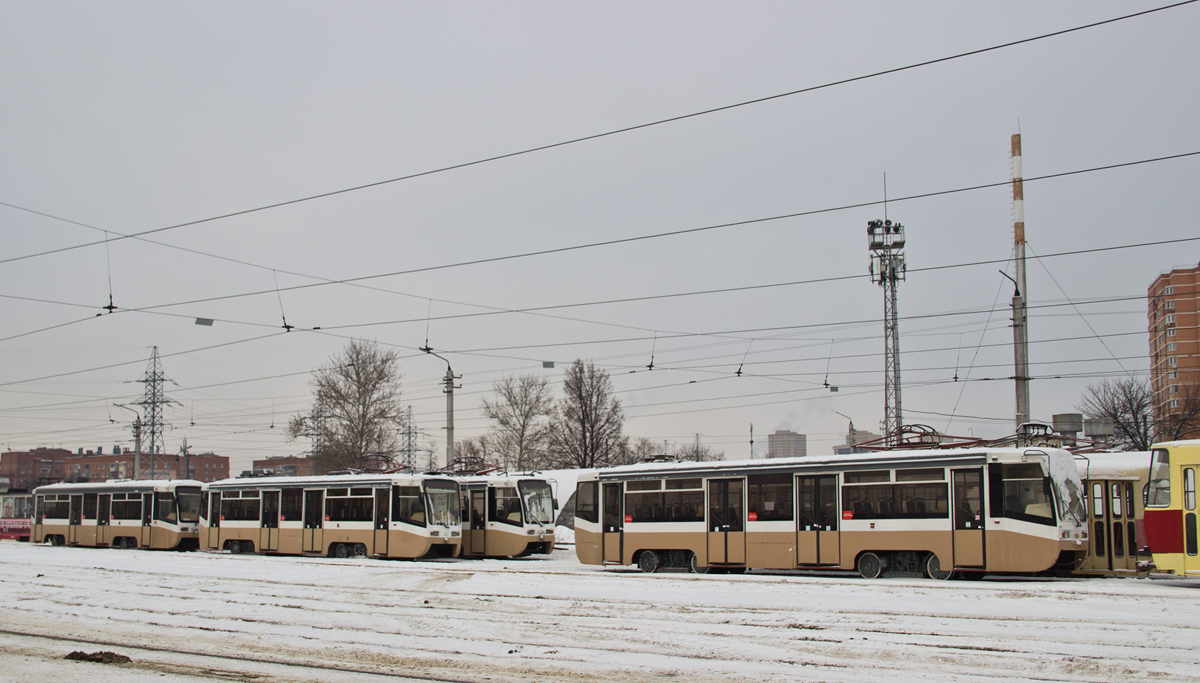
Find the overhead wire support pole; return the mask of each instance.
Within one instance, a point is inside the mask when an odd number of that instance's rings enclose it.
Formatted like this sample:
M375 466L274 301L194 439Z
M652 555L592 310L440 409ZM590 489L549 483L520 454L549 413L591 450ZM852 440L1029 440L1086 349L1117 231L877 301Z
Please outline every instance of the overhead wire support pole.
M455 460L454 425L454 406L453 399L454 389L462 387L454 385L454 380L462 378L454 375L450 363L447 359L436 353L427 345L418 349L447 363L447 371L443 380L445 384L443 391L447 395L446 416L447 444L446 449L446 465L450 466Z
M898 445L902 426L901 376L900 371L897 299L897 283L905 279L906 269L905 254L902 250L905 245L905 233L903 224L884 219L869 221L867 229L869 250L871 254L870 271L872 281L880 285L884 291L884 330L885 344L884 393L885 404L884 425L885 443L889 448Z

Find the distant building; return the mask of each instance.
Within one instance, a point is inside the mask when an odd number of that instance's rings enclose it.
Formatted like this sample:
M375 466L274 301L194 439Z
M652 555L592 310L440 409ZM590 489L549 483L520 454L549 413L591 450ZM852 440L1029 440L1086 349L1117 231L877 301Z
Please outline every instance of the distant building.
M127 449L114 449L114 453L104 454L102 448L95 451L82 451L67 456L65 463L66 478L73 481L104 481L110 479L193 479L206 482L229 478L229 458L211 453L182 455L176 454L151 456L148 452L140 455L141 476L135 473L136 454Z
M11 490L31 490L38 486L62 481L66 477L65 459L72 454L69 450L58 448L46 448L42 447L29 451L13 451L0 454L0 476L9 479Z
M313 463L311 457L291 456L272 456L265 459L254 460L252 466L253 470L270 470L275 476L311 476L313 472Z
M768 458L806 457L807 453L806 435L786 430L778 430L774 433L768 435Z
M228 456L220 456L210 452L208 453L189 455L187 459L189 472L188 478L206 482L216 481L230 477L230 465Z
M865 449L859 448L858 444L880 439L882 435L863 430L855 429L851 423L844 445L834 446L833 453L837 455L850 454L854 453L869 452Z
M1161 273L1151 284L1148 290L1148 327L1150 347L1151 387L1154 418L1161 420L1180 410L1186 397L1200 397L1200 354L1198 304L1200 293L1200 264L1192 268L1177 268ZM1199 438L1200 433L1194 432L1184 438Z

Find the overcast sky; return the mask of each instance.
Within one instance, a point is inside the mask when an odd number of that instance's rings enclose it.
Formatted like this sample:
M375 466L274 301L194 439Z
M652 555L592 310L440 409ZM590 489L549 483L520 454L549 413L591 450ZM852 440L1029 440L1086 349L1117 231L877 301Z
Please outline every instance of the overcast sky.
M777 428L807 433L809 453L828 453L854 427L878 432L883 415L883 291L867 277L866 221L885 215L879 199L894 199L1010 180L1010 135L1022 133L1026 178L1199 151L1200 4L1192 4L1012 47L513 157L224 218L233 214L884 71L1109 19L1166 4L1142 2L420 3L31 3L2 0L0 18L0 448L131 446L130 413L112 404L140 400L150 348L158 346L168 383L166 449L227 454L238 471L255 458L303 452L309 444L284 439L286 419L309 406L308 374L357 336L401 350L405 398L430 442L444 450L443 362L416 350L427 342L461 373L455 424L459 440L487 432L478 402L504 374L537 374L560 390L563 367L578 357L609 370L624 407L628 435L672 442L704 441L734 457L748 457L751 423L758 451ZM1200 260L1197 241L1061 256L1062 252L1198 237L1200 156L1026 183L1024 204L1031 258L1028 264L1033 416L1072 412L1087 384L1148 369L1144 292L1158 272ZM889 203L886 216L907 226L909 277L899 288L904 419L967 437L1013 432L1011 298L1012 206L1010 187L998 187ZM808 212L815 214L478 264L483 260Z

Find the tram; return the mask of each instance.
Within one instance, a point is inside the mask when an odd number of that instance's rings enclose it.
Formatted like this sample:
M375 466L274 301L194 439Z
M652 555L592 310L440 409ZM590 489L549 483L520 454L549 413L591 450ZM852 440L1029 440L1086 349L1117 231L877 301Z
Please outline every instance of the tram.
M933 578L976 577L986 572L1026 573L1077 569L1088 552L1088 531L1079 474L1070 452L1049 448L904 451L710 463L642 463L580 475L575 502L576 551L581 563L603 565L637 565L647 573L666 567L688 568L697 572L743 572L748 569L856 569L864 578L876 578L887 572L921 572Z
M472 558L497 557L523 557L534 554L551 554L554 548L554 526L556 505L549 481L531 476L505 474L489 476L471 476L460 479L462 519L463 523L462 556Z
M1089 553L1076 573L1083 574L1132 575L1140 570L1139 564L1148 563L1151 558L1147 547L1143 520L1148 484L1147 474L1150 452L1092 453L1075 456L1083 483L1084 503L1090 535Z
M255 477L228 479L204 485L200 507L200 547L205 550L290 555L323 555L331 557L368 556L379 558L413 559L427 557L457 557L461 547L458 483L452 479L413 474L336 474L305 477Z
M52 484L34 490L35 506L32 540L57 545L174 550L195 550L198 544L198 524L202 483L194 480L110 480L105 482Z
M0 539L8 539L29 542L31 535L33 504L33 495L26 491L5 491L0 493Z
M1149 485L1144 518L1147 539L1157 571L1183 576L1200 576L1200 561L1197 525L1197 472L1200 468L1200 440L1158 443L1152 446L1149 473Z

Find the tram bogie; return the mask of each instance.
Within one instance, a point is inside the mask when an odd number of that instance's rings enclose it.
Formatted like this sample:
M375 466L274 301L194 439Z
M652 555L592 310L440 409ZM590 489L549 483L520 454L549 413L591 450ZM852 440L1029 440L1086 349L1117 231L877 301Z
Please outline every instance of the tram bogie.
M726 572L750 569L853 569L871 578L894 572L918 573L939 578L981 575L985 572L1035 573L1063 565L1076 566L1086 553L1088 543L1078 473L1069 453L1054 449L977 449L917 451L716 463L652 463L602 470L580 479L576 494L576 551L584 564L636 565L648 572L671 568Z
M198 523L202 483L194 480L111 480L106 482L54 484L40 487L34 491L35 501L33 541L61 545L131 549L192 550L198 548Z
M289 555L318 555L341 558L363 556L398 559L458 557L461 545L458 483L451 479L409 474L349 474L306 477L279 477L227 479L205 485L201 504L200 547L206 550L226 550L233 554L250 553Z
M494 557L523 557L535 554L551 554L554 549L554 526L556 507L550 483L543 479L531 476L505 474L501 475L465 477L460 479L463 532L463 557L477 558Z

